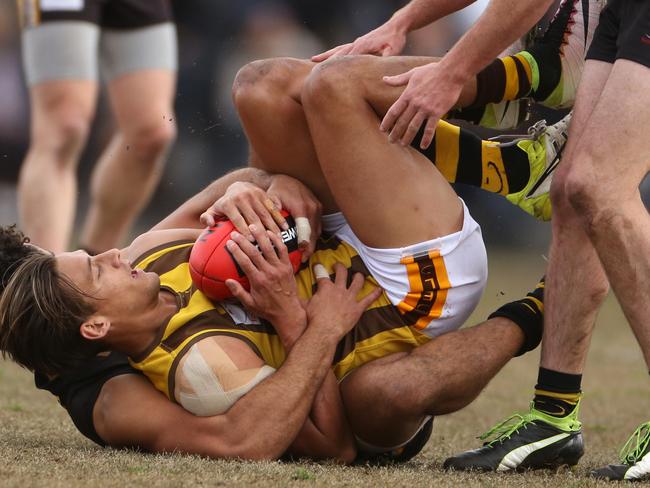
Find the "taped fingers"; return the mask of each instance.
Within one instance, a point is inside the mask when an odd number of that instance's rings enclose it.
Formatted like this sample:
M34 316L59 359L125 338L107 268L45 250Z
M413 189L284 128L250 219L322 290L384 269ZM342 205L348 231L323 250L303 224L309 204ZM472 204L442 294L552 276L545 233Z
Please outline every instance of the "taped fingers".
M266 206L266 201L254 200L252 203L252 207L259 221L254 224L261 224L261 226L265 228L273 231L279 233L280 229L267 205Z
M277 224L281 228L284 230L288 230L288 225L285 218L282 215L277 204L273 202L269 197L264 200L264 206L268 211L272 219L273 225ZM272 227L267 224L267 229L272 230L276 230Z
M295 220L297 237L299 246L304 247L308 246L311 240L311 236L312 232L310 221L307 217L296 217Z
M330 276L326 269L323 265L317 263L313 267L313 272L315 277L317 281L324 280L330 280Z

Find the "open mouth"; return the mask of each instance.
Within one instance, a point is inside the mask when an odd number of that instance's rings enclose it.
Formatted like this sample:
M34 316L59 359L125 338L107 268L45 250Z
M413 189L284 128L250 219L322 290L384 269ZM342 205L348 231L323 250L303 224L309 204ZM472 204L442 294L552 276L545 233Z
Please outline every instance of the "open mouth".
M136 278L137 278L139 274L139 270L137 269L132 269L131 272L131 277L135 279Z

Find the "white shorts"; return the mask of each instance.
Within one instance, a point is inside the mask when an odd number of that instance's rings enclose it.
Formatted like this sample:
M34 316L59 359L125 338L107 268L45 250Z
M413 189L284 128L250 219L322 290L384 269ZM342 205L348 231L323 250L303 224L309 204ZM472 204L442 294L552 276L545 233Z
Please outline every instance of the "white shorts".
M478 304L487 280L487 256L479 225L471 216L462 199L464 214L462 229L458 232L435 239L401 248L387 249L372 248L361 243L341 212L323 216L323 231L333 235L353 246L370 272L384 290L392 304L404 315L411 315L415 327L431 338L461 327Z

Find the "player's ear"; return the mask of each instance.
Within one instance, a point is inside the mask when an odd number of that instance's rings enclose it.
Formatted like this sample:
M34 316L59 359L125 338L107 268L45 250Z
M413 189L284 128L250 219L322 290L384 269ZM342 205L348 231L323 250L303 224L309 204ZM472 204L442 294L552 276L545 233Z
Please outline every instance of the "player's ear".
M91 317L80 325L80 333L86 340L99 340L105 338L111 326L110 320L104 316L96 315Z

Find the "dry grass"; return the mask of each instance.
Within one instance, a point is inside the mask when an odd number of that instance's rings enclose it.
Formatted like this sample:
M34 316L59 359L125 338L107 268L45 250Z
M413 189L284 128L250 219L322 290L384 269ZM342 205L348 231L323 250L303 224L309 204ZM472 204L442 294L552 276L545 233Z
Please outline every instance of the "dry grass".
M538 357L536 353L512 361L473 405L458 413L436 419L431 440L423 452L411 462L403 466L386 468L348 467L311 463L254 463L215 461L186 456L158 456L99 448L78 434L65 413L50 395L35 389L30 375L9 363L0 363L0 486L7 486L184 486L239 486L255 484L265 486L433 486L520 487L587 487L611 484L593 482L585 476L589 468L614 460L617 450L639 422L647 420L650 410L648 379L639 350L615 301L610 299L601 314L592 347L584 384L586 394L581 417L584 423L587 453L576 471L556 473L540 472L510 475L447 474L440 469L445 456L478 444L475 437L503 417L527 407L535 380ZM544 263L540 255L499 256L493 253L490 283L483 302L473 317L477 322L497 305L516 298L543 273Z

